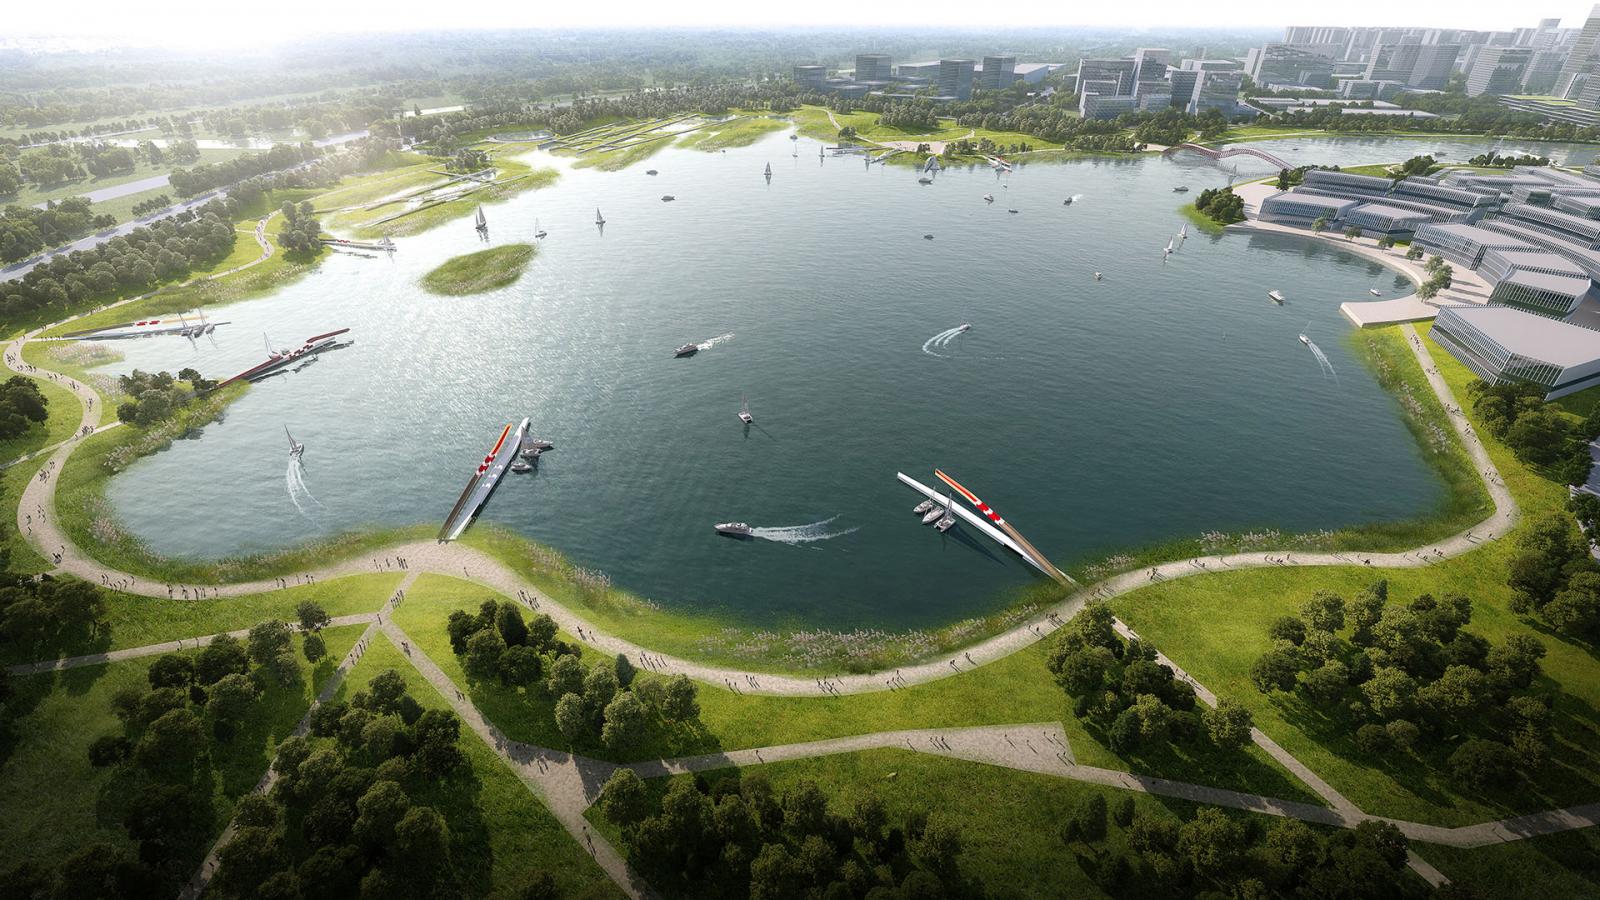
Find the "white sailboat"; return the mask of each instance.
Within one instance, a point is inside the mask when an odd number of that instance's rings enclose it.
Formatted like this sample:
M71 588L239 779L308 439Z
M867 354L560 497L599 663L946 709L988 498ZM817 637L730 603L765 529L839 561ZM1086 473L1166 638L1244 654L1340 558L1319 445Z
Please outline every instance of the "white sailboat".
M603 217L598 207L597 206L596 211L595 224L603 226L606 221Z
M747 396L742 396L742 405L738 417L744 424L748 425L753 424L753 417L749 410Z
M769 178L772 176L772 169L769 161L765 167L764 175Z
M481 232L487 230L487 224L485 214L481 205L479 205L476 214L475 226L477 230Z
M302 457L305 448L303 443L296 441L285 425L285 431L289 444L289 455L291 459L298 460Z
M1187 235L1187 229L1186 222L1180 226L1180 231L1178 235L1180 240L1185 240Z
M537 239L542 239L546 236L546 232L540 227L538 218L536 218L535 224L534 237Z

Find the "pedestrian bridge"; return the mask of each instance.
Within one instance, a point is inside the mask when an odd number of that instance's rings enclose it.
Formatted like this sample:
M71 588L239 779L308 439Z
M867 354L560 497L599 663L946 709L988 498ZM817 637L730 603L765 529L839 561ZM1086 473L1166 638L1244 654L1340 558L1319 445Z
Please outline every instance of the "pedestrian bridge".
M1198 144L1186 142L1168 148L1163 152L1163 156L1169 156L1183 150L1192 151L1213 160L1218 160L1234 156L1245 155L1256 157L1269 163L1279 169L1293 169L1295 166L1270 153L1251 147L1234 147L1220 151Z

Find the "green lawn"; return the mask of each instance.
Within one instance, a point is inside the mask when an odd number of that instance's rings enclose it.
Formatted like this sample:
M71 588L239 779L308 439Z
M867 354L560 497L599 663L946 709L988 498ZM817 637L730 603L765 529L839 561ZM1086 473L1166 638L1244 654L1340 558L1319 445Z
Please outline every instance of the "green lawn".
M527 191L549 186L559 178L559 172L551 168L535 169L510 157L522 151L512 147L495 147L490 150L497 170L494 184L475 187L464 195L441 202L419 201L414 211L404 212L406 207L399 203L380 204L342 214L324 225L329 229L348 232L352 237L363 239L417 235L447 222L470 215L480 205L493 203ZM312 202L321 207L326 202L320 197Z
M1420 855L1454 881L1474 889L1479 897L1593 898L1600 895L1600 828L1589 828L1472 849L1462 849L1436 845L1414 845Z
M463 296L491 291L515 283L538 252L533 244L513 243L451 258L424 275L421 280L422 286L431 293L448 296Z
M738 118L726 122L708 126L689 133L678 139L678 145L713 153L721 149L748 146L773 132L787 130L791 124L786 120L756 115Z
M417 803L436 807L446 818L451 839L451 857L463 879L468 897L509 896L537 872L547 872L554 878L563 898L616 898L624 895L500 757L465 725L458 743L471 764L468 773L433 784L406 783L407 791ZM397 670L407 682L408 693L426 708L447 708L446 702L388 641L377 636L340 689L340 699L346 699L387 668Z
M574 164L574 168L594 168L604 171L618 171L645 160L673 144L671 135L664 135L659 139L634 144L620 149L588 152L579 156Z
M0 463L8 462L70 438L76 431L82 420L82 411L76 396L69 390L45 378L23 376L7 371L3 378L26 377L37 385L46 398L46 421L42 423L30 423L30 427L21 435L0 441ZM25 471L28 466L17 466L17 472ZM34 362L24 353L24 360Z
M1253 746L1241 754L1221 753L1204 744L1182 745L1121 757L1109 750L1101 737L1072 716L1070 705L1045 668L1043 646L1022 651L970 673L903 690L830 697L778 697L735 693L717 685L699 684L700 722L672 727L657 723L644 745L611 752L594 740L572 748L595 757L624 761L750 748L891 730L1062 721L1077 760L1084 764L1192 781L1313 804L1321 801ZM454 682L464 687L483 714L513 738L548 747L569 747L553 724L553 702L540 693L469 682L450 645L445 623L451 610L474 611L492 593L459 580L435 575L419 576L393 618ZM594 665L602 658L586 647L584 661Z
M130 797L125 777L88 764L87 747L98 736L121 733L121 724L111 711L110 700L119 689L147 685L147 672L158 657L140 659L10 679L14 697L7 704L16 717L0 742L0 795L10 799L0 823L0 871L27 860L52 867L74 852L97 841L128 844L120 823ZM239 796L252 789L267 767L278 743L290 734L336 663L354 644L363 627L353 626L324 631L330 657L313 669L297 652L306 681L299 690L270 686L258 701L252 717L232 742L214 746L210 776L217 815L210 831L219 833Z
M1600 663L1587 651L1511 613L1505 575L1512 545L1501 539L1468 554L1421 569L1376 570L1364 567L1304 569L1281 568L1219 573L1161 583L1112 600L1113 608L1129 625L1164 648L1173 660L1221 696L1233 698L1252 710L1258 726L1368 813L1447 825L1457 825L1595 800L1600 794ZM1561 690L1555 709L1556 745L1550 762L1538 779L1508 796L1469 797L1451 783L1439 758L1416 760L1398 753L1376 758L1361 753L1345 728L1295 697L1261 695L1248 680L1249 666L1271 645L1265 629L1276 617L1292 613L1315 590L1328 588L1348 598L1380 576L1389 579L1391 601L1407 602L1419 594L1464 594L1474 601L1473 621L1466 629L1497 643L1514 632L1536 636L1548 647L1541 687ZM1527 470L1480 429L1492 457L1526 516L1558 506L1565 491ZM1466 386L1473 376L1440 348L1429 348L1460 402L1468 404Z
M100 425L117 421L116 408L127 397L121 391L117 376L89 370L119 362L124 358L122 353L102 342L46 342L32 341L24 345L22 356L24 361L34 365L63 373L95 390L99 397ZM76 397L64 388L54 387L71 399L72 420L61 424L70 435L79 419L79 407ZM63 404L62 410L70 408Z

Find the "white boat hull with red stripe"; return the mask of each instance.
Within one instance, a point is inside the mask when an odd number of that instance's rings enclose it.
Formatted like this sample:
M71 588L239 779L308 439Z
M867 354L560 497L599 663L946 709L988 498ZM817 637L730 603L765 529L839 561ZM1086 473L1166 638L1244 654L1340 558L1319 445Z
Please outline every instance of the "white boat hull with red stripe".
M440 541L453 541L462 534L488 500L503 474L516 459L529 426L529 418L523 418L518 426L506 425L499 438L482 460L446 519L438 535Z

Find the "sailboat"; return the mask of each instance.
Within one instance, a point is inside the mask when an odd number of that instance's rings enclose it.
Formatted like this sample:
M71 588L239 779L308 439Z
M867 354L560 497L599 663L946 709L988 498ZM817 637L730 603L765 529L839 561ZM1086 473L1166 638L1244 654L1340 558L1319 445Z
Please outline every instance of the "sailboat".
M1165 249L1164 253L1171 254L1174 250L1174 243L1171 239Z
M475 224L476 230L483 232L487 232L487 224L485 215L481 203L477 208Z
M604 225L606 221L601 214L601 213L597 206L596 211L595 224L602 226Z
M772 169L770 163L766 163L764 174L769 179L772 175Z
M1180 231L1178 235L1180 240L1186 240L1187 233L1187 229L1186 222L1180 226Z
M296 441L285 425L285 431L289 444L289 457L294 460L299 460L302 456L305 448L303 443Z
M819 144L819 160L825 158L825 155L823 146Z
M943 510L943 514L934 524L935 529L942 533L947 532L955 523L956 519L953 510L953 495L947 491L946 503Z
M546 236L546 232L539 226L539 221L536 217L534 235L535 239L542 239Z
M748 425L753 424L753 417L749 410L747 397L742 396L742 405L738 417L744 424Z

